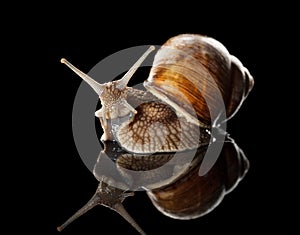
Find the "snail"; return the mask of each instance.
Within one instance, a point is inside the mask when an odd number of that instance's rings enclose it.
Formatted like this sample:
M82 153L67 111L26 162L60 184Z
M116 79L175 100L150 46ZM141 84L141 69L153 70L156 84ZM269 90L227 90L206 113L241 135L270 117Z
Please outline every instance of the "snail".
M202 176L198 175L199 168L208 147L214 145L211 129L220 127L220 123L225 122L235 114L253 87L254 81L249 72L236 57L232 56L221 43L210 37L194 34L182 34L171 38L157 51L149 76L144 82L145 91L126 86L130 79L154 47L152 46L143 54L121 79L103 84L97 82L82 72L65 59L60 60L87 82L99 96L102 108L94 113L99 118L103 132L101 140L105 145L111 141L117 144L122 151L114 161L117 178L106 174L99 165L103 161L100 153L98 161L94 169L94 174L100 183L95 195L87 204L57 230L61 230L79 216L97 204L105 205L115 210L134 226L140 234L145 234L142 230L126 211L122 205L122 201L128 196L132 195L131 189L136 185L145 189L154 206L165 215L178 219L193 219L204 215L213 209L220 202L224 195L232 190L247 172L249 165L247 158L225 131L219 130L226 138L222 151L218 159L206 175ZM141 180L129 174L124 169L132 171L152 171L171 161L176 154L176 161L171 163L163 181L160 177L144 174L148 178L141 184L137 183ZM183 167L186 161L181 162L189 152L193 152L194 156L188 166ZM107 179L118 183L121 187L115 187L107 183ZM107 147L103 153L110 152Z

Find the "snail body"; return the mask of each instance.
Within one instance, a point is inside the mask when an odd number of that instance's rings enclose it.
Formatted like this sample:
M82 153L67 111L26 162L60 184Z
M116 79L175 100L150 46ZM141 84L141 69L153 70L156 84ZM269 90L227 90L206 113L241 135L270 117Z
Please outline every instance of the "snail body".
M131 77L143 61L155 47L150 47L123 77L122 79L104 84L100 84L74 67L63 58L62 62L66 64L84 79L99 95L102 106L95 114L100 120L103 131L101 141L115 140L127 151L135 153L146 153L180 151L196 148L210 140L209 131L214 122L223 120L217 120L221 112L226 112L227 119L233 116L252 88L253 84L253 79L248 71L236 57L230 55L224 46L214 39L200 35L188 34L183 34L170 39L160 48L155 57L149 76L144 84L147 91L126 87ZM155 130L163 129L162 133ZM123 118L123 123L118 121Z
M114 159L114 174L106 171L104 154L109 155L109 146L101 153L94 169L94 175L100 182L96 193L88 204L58 229L61 230L72 221L95 205L99 204L107 206L119 213L142 234L145 234L124 209L122 201L133 193L127 192L143 188L156 208L164 214L175 219L194 219L206 214L218 205L226 193L230 192L244 176L248 169L249 164L244 154L227 134L223 131L226 140L219 157L211 169L203 176L199 176L199 170L207 149L215 144L212 140L217 137L212 135L212 130L219 127L221 122L225 122L235 114L253 87L254 81L249 72L236 57L232 56L221 43L212 38L194 34L182 34L169 39L157 52L148 78L144 82L145 91L126 86L130 79L154 47L150 47L137 61L120 80L100 84L76 68L65 59L61 60L91 86L99 96L102 108L94 113L99 118L103 132L101 139L105 146L112 141L121 149L118 157ZM194 153L194 157L188 165L186 159L190 152ZM133 172L143 172L144 178L140 173L136 176ZM162 172L160 167L169 163ZM106 184L112 181L116 184Z

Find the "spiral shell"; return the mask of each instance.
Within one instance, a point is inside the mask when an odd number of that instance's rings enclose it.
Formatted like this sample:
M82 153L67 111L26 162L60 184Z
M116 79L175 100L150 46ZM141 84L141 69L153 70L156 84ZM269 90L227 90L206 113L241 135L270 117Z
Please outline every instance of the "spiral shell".
M229 54L226 48L219 42L212 38L200 35L190 34L181 34L170 39L160 48L155 57L148 79L144 82L144 86L151 92L177 110L179 115L183 115L191 122L196 123L204 127L210 126L218 118L222 112L226 112L226 120L233 116L249 93L253 86L254 82L252 77L248 71L237 58Z

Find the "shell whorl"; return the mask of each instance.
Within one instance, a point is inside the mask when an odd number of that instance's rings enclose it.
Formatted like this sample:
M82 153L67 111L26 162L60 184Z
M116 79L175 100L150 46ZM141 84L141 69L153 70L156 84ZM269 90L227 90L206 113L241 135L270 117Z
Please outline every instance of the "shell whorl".
M253 86L253 80L247 69L246 70L236 57L231 56L225 47L219 42L212 38L200 35L188 34L183 34L169 39L159 50L155 56L152 69L148 78L144 83L145 87L155 95L168 103L174 108L190 122L197 123L201 126L206 127L210 126L218 117L220 113L225 112L228 119L232 116L236 111Z

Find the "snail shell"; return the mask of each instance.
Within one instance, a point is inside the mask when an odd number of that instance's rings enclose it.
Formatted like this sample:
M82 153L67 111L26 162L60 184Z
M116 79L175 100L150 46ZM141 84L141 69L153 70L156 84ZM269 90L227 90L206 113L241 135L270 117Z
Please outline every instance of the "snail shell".
M153 64L148 79L144 82L144 86L157 97L164 101L174 108L191 122L196 123L199 121L201 126L209 126L217 119L222 109L224 103L227 119L231 118L238 109L254 85L254 81L249 72L236 57L232 56L222 44L213 38L200 35L190 34L182 34L169 39L160 49L155 56Z

